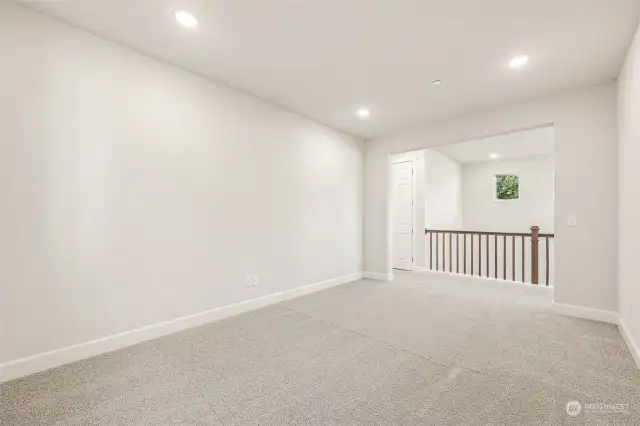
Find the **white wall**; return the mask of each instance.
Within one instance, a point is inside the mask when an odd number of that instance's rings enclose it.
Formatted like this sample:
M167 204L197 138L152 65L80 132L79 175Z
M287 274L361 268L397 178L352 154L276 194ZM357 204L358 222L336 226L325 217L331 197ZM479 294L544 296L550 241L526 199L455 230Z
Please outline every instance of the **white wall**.
M640 217L640 200L638 186L640 182L640 113L640 28L629 52L618 82L619 117L618 162L618 260L619 294L619 312L622 320L637 348L640 349L640 288L637 275L637 264L640 257L640 227L638 221Z
M506 232L528 232L532 225L539 225L541 233L554 233L554 197L553 193L554 179L554 164L553 155L545 156L506 161L491 161L479 163L466 164L462 167L463 183L462 187L463 199L463 227L467 230ZM494 200L494 177L498 174L519 174L520 188L520 198L516 200L500 201Z
M387 274L391 271L389 246L388 195L379 190L388 186L389 154L422 149L432 146L460 142L541 125L554 125L555 137L555 205L554 209L556 242L555 302L613 311L617 311L616 254L616 93L614 84L605 84L552 96L542 99L434 124L414 131L368 141L365 145L365 195L364 228L365 270ZM566 225L568 217L574 215L578 221L578 227L572 229Z
M0 2L0 210L0 323L2 327L0 362L13 360L245 300L361 271L362 143L327 128L181 70L137 54L6 2ZM245 289L245 274L259 275L260 285Z
M426 211L425 216L425 227L431 229L452 230L461 229L462 225L462 169L460 164L434 150L424 150L425 170L426 187L425 196Z

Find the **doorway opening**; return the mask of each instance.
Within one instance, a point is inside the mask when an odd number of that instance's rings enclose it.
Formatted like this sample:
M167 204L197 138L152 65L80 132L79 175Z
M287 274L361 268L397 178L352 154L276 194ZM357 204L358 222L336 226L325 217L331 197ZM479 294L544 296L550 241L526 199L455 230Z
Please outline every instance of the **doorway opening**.
M549 286L554 286L554 130L552 125L512 133L430 148L391 156L391 191L390 202L392 267L399 270L422 271L463 275Z

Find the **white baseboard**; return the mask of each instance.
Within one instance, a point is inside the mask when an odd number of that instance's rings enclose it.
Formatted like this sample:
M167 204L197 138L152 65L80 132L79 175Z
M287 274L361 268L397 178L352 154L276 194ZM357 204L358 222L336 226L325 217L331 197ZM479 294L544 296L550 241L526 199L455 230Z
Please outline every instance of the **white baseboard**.
M558 303L554 302L553 305L554 310L558 313L568 316L614 324L619 324L619 316L617 312L602 310L574 305Z
M442 271L435 271L422 267L415 267L413 272L432 276L435 278L451 280L461 284L483 285L487 285L487 284L511 289L518 288L549 293L553 293L553 287L550 287L542 285L533 285L529 283L525 283L499 279L461 274Z
M315 292L362 279L362 271L286 291L269 295L254 299L159 323L129 331L74 345L6 362L0 365L0 383L15 379L59 366L109 352L150 340L247 312Z
M638 343L634 341L631 335L628 331L624 322L621 318L618 325L621 333L630 351L635 362L640 370L640 347Z
M375 272L368 271L364 271L363 276L364 278L376 280L389 282L393 281L394 278L393 273L387 273L387 274Z

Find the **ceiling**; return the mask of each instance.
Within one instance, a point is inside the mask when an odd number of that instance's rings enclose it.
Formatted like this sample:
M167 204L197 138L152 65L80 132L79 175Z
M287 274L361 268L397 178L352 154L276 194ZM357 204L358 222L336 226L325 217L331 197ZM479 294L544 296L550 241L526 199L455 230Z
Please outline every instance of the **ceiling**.
M640 16L640 0L212 0L15 0L32 8L144 53L227 84L348 133L365 139L395 132L427 122L528 99L561 90L616 79ZM190 30L179 26L174 18L175 9L189 9L199 20L198 29ZM527 54L532 59L524 69L512 70L506 65L512 56ZM364 121L355 114L360 105L370 107L371 117ZM444 83L436 87L430 83L440 78Z
M554 128L549 126L497 136L479 139L442 146L433 149L459 163L464 164L492 161L512 160L535 156L554 154ZM499 158L491 160L491 153L499 154Z

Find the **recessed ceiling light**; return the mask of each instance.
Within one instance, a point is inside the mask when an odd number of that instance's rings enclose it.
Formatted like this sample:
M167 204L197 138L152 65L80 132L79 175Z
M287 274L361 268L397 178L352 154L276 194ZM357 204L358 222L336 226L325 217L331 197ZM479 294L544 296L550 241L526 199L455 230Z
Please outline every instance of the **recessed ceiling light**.
M198 26L198 22L194 15L184 10L180 10L175 12L175 16L178 22L185 27L190 28L194 28Z
M517 56L511 59L510 63L509 61L509 66L512 68L519 68L527 64L529 60L529 57L525 55L520 55L522 56Z
M431 83L434 85L438 85L442 84L442 81L440 80L435 80Z
M361 118L366 118L370 117L370 110L367 108L361 108L357 110L357 115Z
M492 153L488 156L492 159L496 159L500 158L500 154L496 153Z

